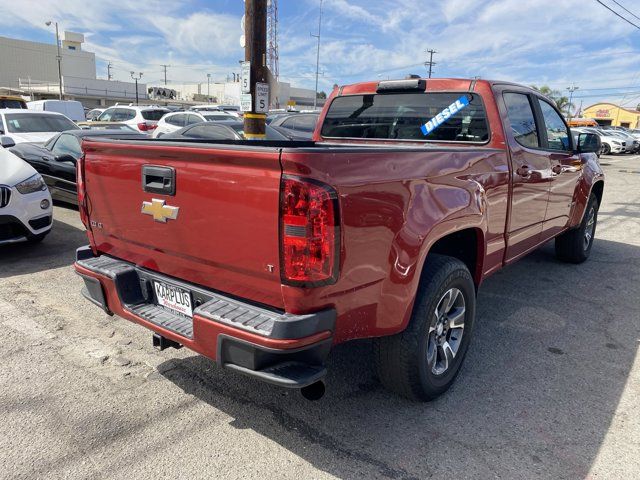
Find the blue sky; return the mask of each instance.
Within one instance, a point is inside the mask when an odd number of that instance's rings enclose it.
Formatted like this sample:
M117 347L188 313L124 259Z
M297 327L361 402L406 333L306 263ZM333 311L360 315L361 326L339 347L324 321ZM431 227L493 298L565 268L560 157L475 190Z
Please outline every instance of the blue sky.
M640 30L618 18L594 0L428 0L325 0L323 6L323 28L320 88L328 91L334 83L342 84L385 78L400 78L409 73L425 74L426 48L436 48L434 75L441 76L497 78L532 84L547 84L562 91L572 83L581 88L574 95L576 105L594 103L599 100L618 101L633 107L640 102ZM219 81L237 69L237 62L244 56L239 44L240 21L244 8L242 0L189 0L174 2L167 0L39 0L0 0L2 35L37 41L52 42L52 30L43 24L49 19L58 21L62 29L83 32L88 40L85 49L97 53L98 75L105 78L107 61L113 62L115 79L127 80L131 70L144 72L143 81L154 82L162 79L162 64L169 64L168 77L170 81L193 82L206 81L206 72ZM315 39L309 35L317 30L319 0L279 0L280 78L297 86L313 88L315 67ZM640 5L631 0L617 1L640 17ZM624 11L611 0L603 1L640 26L640 21Z

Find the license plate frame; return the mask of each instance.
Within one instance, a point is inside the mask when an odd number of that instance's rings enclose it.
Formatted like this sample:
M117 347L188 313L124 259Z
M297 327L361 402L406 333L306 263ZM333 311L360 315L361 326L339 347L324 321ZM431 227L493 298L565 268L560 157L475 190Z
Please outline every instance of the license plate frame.
M193 318L193 301L191 292L187 289L165 281L153 279L153 283L156 305L162 307L171 313L188 318Z

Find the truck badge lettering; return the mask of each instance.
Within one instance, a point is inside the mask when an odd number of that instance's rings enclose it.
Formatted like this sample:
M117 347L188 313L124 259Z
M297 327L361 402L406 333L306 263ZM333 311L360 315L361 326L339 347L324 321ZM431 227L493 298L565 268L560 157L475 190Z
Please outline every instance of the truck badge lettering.
M143 201L141 212L142 214L151 215L156 222L166 223L168 219L174 220L178 217L179 207L165 205L165 200L154 199L150 202Z
M420 127L422 132L425 136L429 135L433 131L448 120L451 117L464 108L469 105L469 99L467 95L463 95L457 100L439 113L426 123Z

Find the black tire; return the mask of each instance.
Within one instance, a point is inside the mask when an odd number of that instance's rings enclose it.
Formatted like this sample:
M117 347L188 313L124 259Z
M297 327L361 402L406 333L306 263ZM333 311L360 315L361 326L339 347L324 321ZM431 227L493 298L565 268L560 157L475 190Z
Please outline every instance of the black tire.
M392 336L377 338L374 342L374 356L379 379L386 388L410 399L426 401L432 400L441 395L451 386L459 372L466 354L472 334L474 325L476 292L472 277L464 263L452 257L433 254L427 258L418 290L412 316L408 326L403 332ZM461 314L452 307L453 315L459 315L464 323L454 358L446 362L447 368L439 374L435 373L440 351L436 345L435 357L429 353L433 351L434 339L440 338L440 330L433 328L441 321L436 313L448 293L456 290L463 296L464 308ZM453 332L460 332L459 328L453 327L443 332L452 353Z
M603 143L602 145L602 149L601 153L604 155L606 155L610 154L611 150L610 146L606 143Z
M555 240L555 247L556 257L562 261L578 264L584 262L589 257L595 236L599 206L597 197L592 193L587 204L583 218L579 226L560 235Z

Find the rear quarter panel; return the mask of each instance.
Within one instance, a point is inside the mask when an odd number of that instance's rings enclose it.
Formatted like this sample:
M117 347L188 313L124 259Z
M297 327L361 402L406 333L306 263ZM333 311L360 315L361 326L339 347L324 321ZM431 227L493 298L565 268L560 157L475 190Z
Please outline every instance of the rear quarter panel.
M402 330L408 321L424 261L431 245L446 234L466 228L475 228L479 233L482 263L476 275L478 283L485 274L501 265L504 248L504 231L507 209L509 172L505 152L495 148L404 148L349 149L343 148L321 151L285 150L282 155L283 173L316 179L333 186L338 192L342 218L342 241L340 273L338 283L324 288L302 289L282 286L286 311L301 313L323 307L334 307L339 312L335 342L358 338L392 334Z

